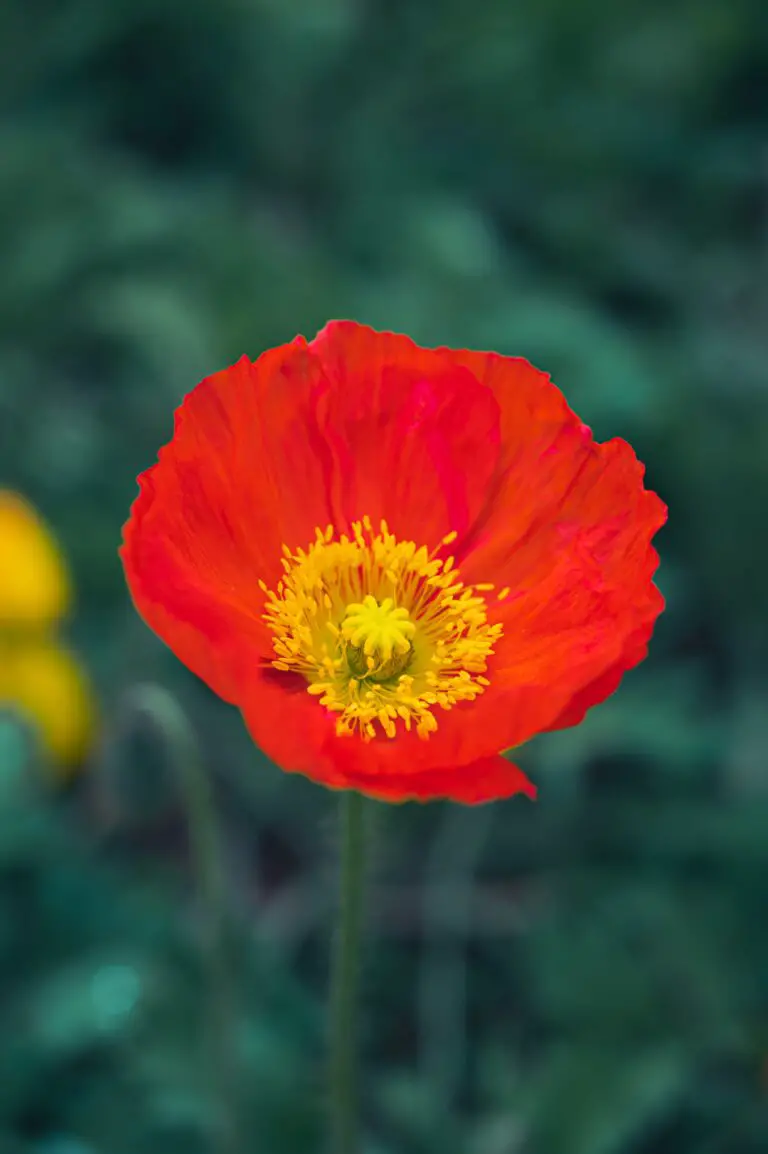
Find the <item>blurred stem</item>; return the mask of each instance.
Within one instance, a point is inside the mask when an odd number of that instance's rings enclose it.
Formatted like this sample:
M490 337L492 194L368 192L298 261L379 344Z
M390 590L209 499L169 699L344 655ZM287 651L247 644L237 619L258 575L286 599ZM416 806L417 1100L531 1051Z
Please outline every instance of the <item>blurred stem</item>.
M359 1154L358 1052L358 1015L365 860L364 798L356 792L348 791L341 795L341 865L339 918L333 963L331 986L330 1090L331 1096L331 1154Z
M223 868L220 837L209 779L198 758L186 760L182 773L192 854L197 872L197 882L206 920L209 974L208 1031L213 1083L217 1088L220 1108L218 1154L234 1154L238 1147L235 1131L235 1106L233 1102L236 1075L234 1045L235 1015L232 994L233 985L229 962L226 878Z
M172 696L158 687L147 685L134 688L129 699L133 709L149 716L165 739L183 796L190 841L190 848L205 925L208 972L208 1050L211 1084L215 1089L220 1113L215 1154L236 1154L239 1148L236 1123L236 1098L235 1009L232 995L233 984L229 956L229 933L228 898L216 810L209 779L201 760L193 732L185 715Z

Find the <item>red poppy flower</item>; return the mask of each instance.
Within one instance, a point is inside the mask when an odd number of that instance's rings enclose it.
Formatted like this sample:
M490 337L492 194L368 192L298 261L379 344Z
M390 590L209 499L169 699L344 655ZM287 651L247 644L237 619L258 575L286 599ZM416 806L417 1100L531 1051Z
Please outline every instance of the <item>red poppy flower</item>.
M184 663L222 697L239 708L254 740L277 765L327 784L390 800L448 798L472 804L535 789L518 768L500 755L543 731L571 726L616 689L624 672L642 660L663 599L651 580L659 560L649 541L667 517L665 505L642 485L643 469L624 440L597 444L547 376L522 359L487 353L421 348L405 336L379 332L352 322L331 322L309 344L303 337L206 378L178 409L173 438L142 478L121 548L128 583L139 614Z

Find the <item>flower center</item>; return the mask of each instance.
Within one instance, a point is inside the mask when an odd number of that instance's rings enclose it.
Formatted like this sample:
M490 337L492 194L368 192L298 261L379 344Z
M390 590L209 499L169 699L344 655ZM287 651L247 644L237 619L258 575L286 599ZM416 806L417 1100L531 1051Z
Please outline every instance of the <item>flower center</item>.
M303 674L309 693L319 698L320 704L337 714L336 730L339 735L357 734L367 741L377 736L377 724L387 737L395 737L399 724L425 738L437 729L435 706L446 710L480 695L490 683L484 675L502 624L490 624L484 594L494 588L491 584L465 586L454 567L454 558L436 556L458 536L450 532L431 553L411 541L397 541L384 520L376 534L368 517L352 525L352 537L343 534L337 541L333 526L316 530L315 540L306 550L283 547L284 576L274 591L258 582L266 597L264 618L273 635L275 669Z
M417 626L410 620L408 609L401 606L396 608L390 596L380 603L368 593L360 604L354 603L348 606L341 628L342 637L348 642L346 650L347 664L353 676L359 678L366 677L375 682L383 682L400 674L408 667L414 652L412 640Z

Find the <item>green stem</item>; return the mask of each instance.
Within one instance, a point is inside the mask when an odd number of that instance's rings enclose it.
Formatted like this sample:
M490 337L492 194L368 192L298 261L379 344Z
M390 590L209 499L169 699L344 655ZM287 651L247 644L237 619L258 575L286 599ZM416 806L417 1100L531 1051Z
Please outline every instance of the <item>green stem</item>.
M333 962L331 993L330 1086L331 1102L331 1154L359 1154L358 1056L357 1028L360 974L361 935L363 911L365 840L364 815L364 800L360 794L350 791L341 796L341 866L339 923Z
M203 914L208 973L207 978L207 1047L211 1082L215 1089L220 1113L214 1149L216 1154L235 1154L239 1147L237 1132L237 1066L234 1034L236 1019L229 951L229 908L220 834L209 778L201 759L194 734L183 712L172 696L156 685L135 686L126 703L128 709L149 716L164 737L183 797L198 892Z
M233 986L228 947L229 929L227 885L223 865L220 834L209 779L198 758L190 757L181 765L192 853L197 872L197 882L206 922L205 926L208 969L208 1043L212 1082L216 1088L220 1112L216 1154L233 1154L239 1148L235 1130L236 1067L234 1034L235 1014L232 995Z

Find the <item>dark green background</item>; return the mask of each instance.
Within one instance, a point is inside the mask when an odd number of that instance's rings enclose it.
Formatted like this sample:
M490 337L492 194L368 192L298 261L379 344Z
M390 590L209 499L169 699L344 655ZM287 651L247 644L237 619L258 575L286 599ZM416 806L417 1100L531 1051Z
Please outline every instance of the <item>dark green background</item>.
M766 606L768 462L768 11L763 0L460 2L456 0L5 0L0 6L0 481L32 497L58 532L74 567L80 602L68 632L91 668L103 708L103 736L74 790L42 790L6 727L0 761L0 1154L217 1154L216 1117L235 1113L235 1154L301 1154L322 1150L324 991L332 909L335 797L267 765L247 742L238 719L165 652L130 608L115 550L136 482L172 430L172 408L204 374L343 315L406 332L421 341L516 352L549 371L595 434L630 439L670 508L658 581L669 602L647 660L581 728L536 741L519 753L541 796L478 809L410 806L379 811L365 994L365 1154L759 1154L768 1148L768 610ZM172 773L188 755L126 703L137 682L160 683L189 715L222 814L233 927L223 934L226 973L205 964L212 916L196 895L180 794ZM220 1025L217 1051L205 1026L212 1013Z

